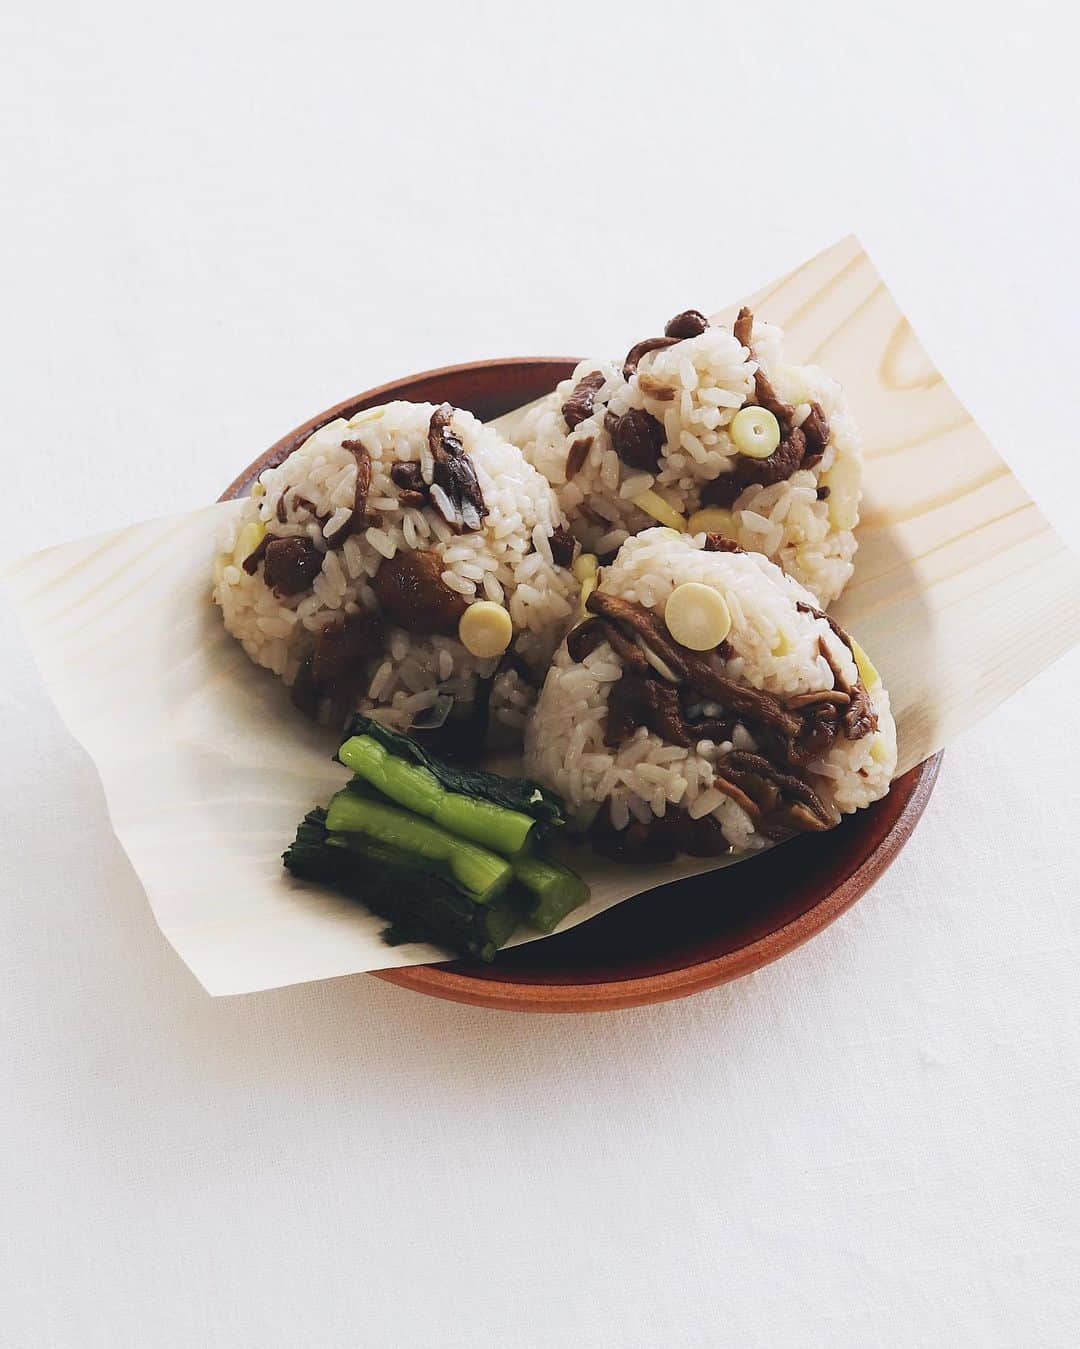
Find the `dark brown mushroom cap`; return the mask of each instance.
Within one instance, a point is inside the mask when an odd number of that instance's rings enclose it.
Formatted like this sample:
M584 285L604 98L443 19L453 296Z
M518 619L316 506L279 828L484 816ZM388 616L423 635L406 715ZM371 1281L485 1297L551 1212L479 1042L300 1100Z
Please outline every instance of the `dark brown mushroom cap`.
M709 326L709 322L706 316L696 309L689 309L678 314L668 321L664 329L665 336L671 337L679 340L686 340L700 335L706 331Z
M371 583L383 611L391 622L413 633L456 635L459 621L468 606L465 596L445 584L441 576L444 566L440 555L430 550L397 551L394 557L381 562Z
M644 472L653 473L657 471L665 440L664 426L643 409L634 408L629 410L612 423L611 431L614 448L620 460L628 466Z
M265 583L280 597L290 597L309 589L322 567L323 555L312 541L305 536L274 538L268 536L263 558L263 572Z
M393 465L390 472L391 480L398 489L398 502L403 506L415 506L422 507L430 504L428 485L423 478L419 461L400 461Z

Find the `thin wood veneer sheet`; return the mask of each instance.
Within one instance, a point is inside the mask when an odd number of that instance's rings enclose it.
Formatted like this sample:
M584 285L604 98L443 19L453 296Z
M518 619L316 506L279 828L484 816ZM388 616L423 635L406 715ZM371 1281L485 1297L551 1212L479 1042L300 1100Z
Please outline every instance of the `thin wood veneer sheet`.
M240 503L229 503L44 550L16 563L4 576L47 686L68 725L97 764L115 830L140 877L161 930L211 994L235 994L373 969L446 959L445 953L417 943L390 949L379 937L384 923L356 903L293 880L284 873L279 858L304 813L343 784L346 772L330 760L336 737L299 716L278 680L253 665L226 631L209 597L211 563L220 532ZM785 327L789 360L819 363L843 382L863 436L867 470L855 576L834 611L865 647L886 680L899 729L901 774L947 744L1080 639L1080 567L934 368L859 243L849 237L749 299L756 313ZM575 858L592 886L592 900L563 924L570 927L651 886L726 863L693 862L630 870L580 852ZM730 323L737 305L717 316Z

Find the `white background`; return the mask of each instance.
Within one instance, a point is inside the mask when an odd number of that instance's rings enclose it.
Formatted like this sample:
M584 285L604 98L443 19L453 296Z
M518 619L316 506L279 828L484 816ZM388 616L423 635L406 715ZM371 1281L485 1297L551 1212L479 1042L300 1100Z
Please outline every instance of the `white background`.
M241 1349L628 1346L1072 1346L1077 1338L1078 816L1075 652L949 751L932 808L894 868L845 919L776 967L680 1004L587 1018L524 1018L437 1003L363 977L215 1003L167 949L108 827L92 767L57 722L5 617L0 681L0 1341L17 1347ZM41 544L208 502L258 450L326 404L401 373L480 356L614 352L687 304L714 309L855 229L941 367L1058 527L1076 545L1078 226L1075 41L1066 5L441 5L15 4L0 16L0 380L1 562Z

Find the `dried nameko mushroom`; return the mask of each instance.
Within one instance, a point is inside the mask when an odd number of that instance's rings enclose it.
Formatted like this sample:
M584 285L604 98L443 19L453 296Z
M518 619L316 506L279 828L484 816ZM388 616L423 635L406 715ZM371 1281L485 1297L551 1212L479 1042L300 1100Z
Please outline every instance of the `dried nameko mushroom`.
M273 538L267 537L267 544L264 555L264 576L267 585L279 596L292 596L308 590L321 570L323 555L312 541L306 537Z
M451 527L466 530L479 530L486 512L486 508L473 464L465 452L461 439L454 432L452 426L453 408L444 403L432 413L429 425L428 444L433 466L429 488L432 503Z
M558 566L569 567L573 563L576 544L573 536L565 525L559 524L550 535L548 542L553 560Z
M361 440L344 440L341 445L352 452L356 463L356 476L352 512L350 518L330 538L336 539L364 528L375 522L367 515L366 505L372 478L372 460Z
M455 633L460 619L468 607L465 597L458 591L449 587L442 578L444 566L440 556L432 550L416 550L396 553L394 557L381 562L371 584L382 610L391 622L411 632L422 634Z
M832 828L843 814L868 805L887 791L896 758L895 730L885 689L860 647L774 566L736 546L714 549L710 539L653 528L626 541L587 601L588 618L571 631L546 682L526 742L528 771L564 796L580 825L591 825L595 843L618 855L750 851L790 834Z
M631 409L615 420L612 435L615 452L625 465L648 472L656 472L664 440L664 426L643 409Z
M399 489L398 500L402 505L421 506L429 505L428 485L424 480L420 461L408 461L394 464L391 469L391 481Z
M575 383L568 397L561 407L561 413L567 427L571 431L583 421L587 420L593 413L596 394L606 381L603 372L593 372L584 376Z
M698 310L690 309L675 316L666 323L664 330L665 336L681 340L697 337L704 333L709 326L708 318Z

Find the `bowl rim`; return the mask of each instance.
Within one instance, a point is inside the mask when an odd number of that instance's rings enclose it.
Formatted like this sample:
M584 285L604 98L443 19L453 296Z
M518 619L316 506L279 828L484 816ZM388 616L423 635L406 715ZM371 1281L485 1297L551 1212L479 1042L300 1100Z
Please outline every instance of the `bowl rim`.
M775 961L812 938L849 909L886 870L909 839L927 805L938 778L944 751L938 752L893 782L891 792L900 792L903 804L891 827L840 883L797 917L758 938L717 956L689 962L659 973L587 982L536 982L479 978L441 964L416 965L369 971L376 978L427 995L479 1007L535 1013L571 1013L621 1010L681 998L738 978ZM396 379L337 402L283 436L232 480L218 499L225 502L246 495L255 479L267 468L278 464L315 430L332 420L402 396L424 402L424 386L436 386L447 378L547 368L553 387L579 360L574 357L501 357L438 367Z
M691 962L658 974L586 983L531 983L475 978L438 964L409 966L370 972L382 980L429 995L476 1006L535 1013L616 1011L681 998L739 978L778 960L815 936L855 904L891 864L910 837L931 796L939 774L944 751L940 751L893 783L893 790L910 779L908 797L890 830L847 878L798 917L755 940L716 957Z
M556 380L565 376L561 372L579 363L580 357L500 357L466 362L434 368L396 379L342 400L310 418L280 438L262 454L238 474L219 496L218 501L223 502L245 495L254 481L266 468L275 466L320 427L340 416L353 415L357 412L403 396L408 390L415 396L409 401L432 401L415 397L417 386L435 385L447 378L482 372L506 372L541 367L549 369Z

